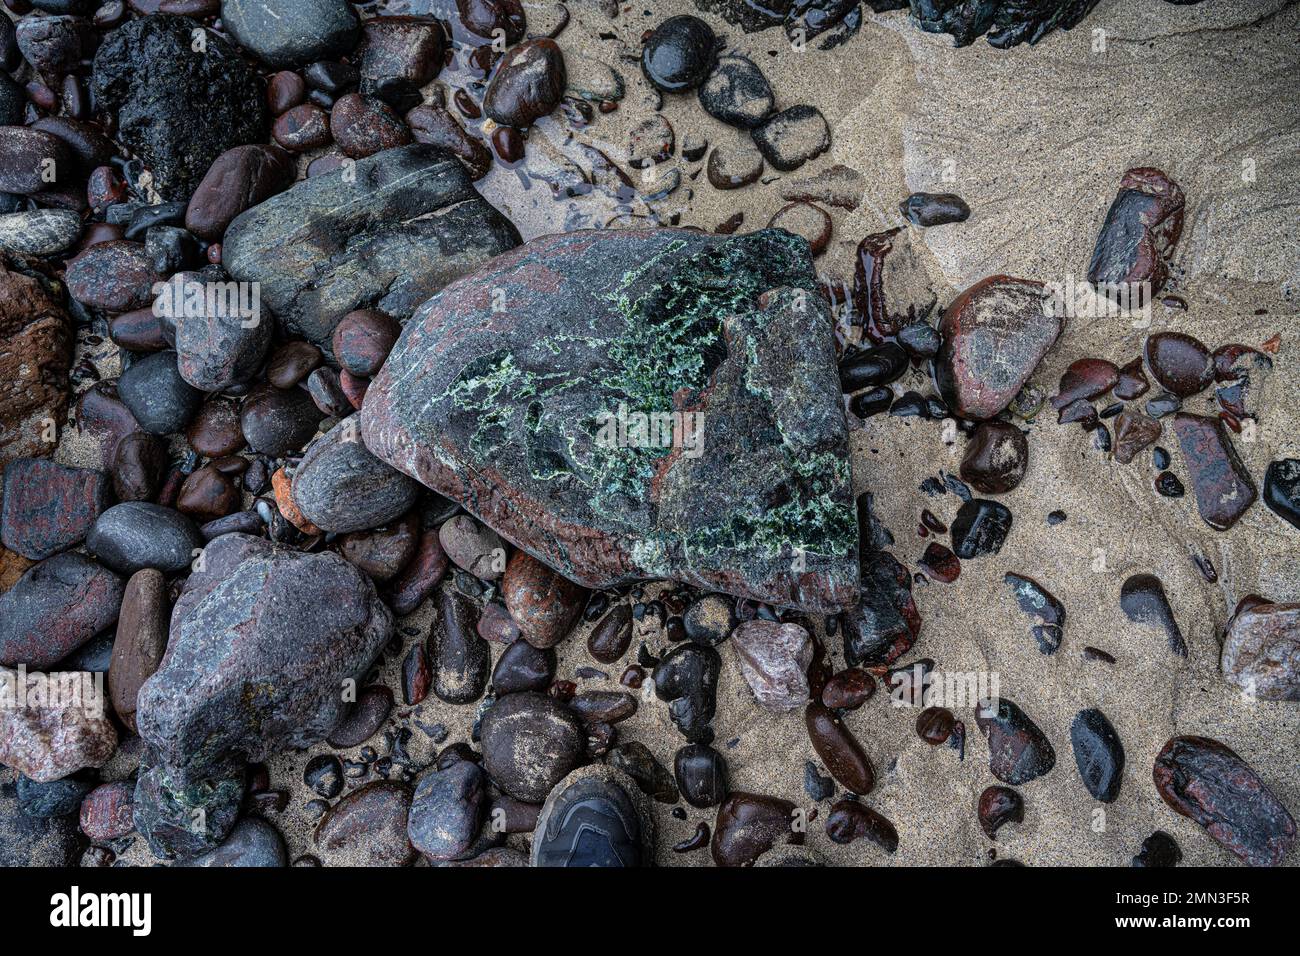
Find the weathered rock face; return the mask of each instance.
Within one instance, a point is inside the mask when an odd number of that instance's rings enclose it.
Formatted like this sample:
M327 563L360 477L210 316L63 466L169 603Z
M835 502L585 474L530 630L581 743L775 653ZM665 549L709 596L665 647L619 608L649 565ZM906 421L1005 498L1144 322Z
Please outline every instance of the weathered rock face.
M261 298L291 333L303 335L329 353L333 330L345 314L356 309L376 307L394 318L403 319L443 286L518 244L520 237L512 224L478 195L459 161L432 147L418 144L387 150L357 162L352 167L310 178L238 216L226 231L222 261L235 280L260 282Z
M0 539L6 547L33 560L43 560L82 541L111 498L111 481L105 473L95 470L69 467L42 459L16 459L3 468L3 496L0 505Z
M511 541L585 587L603 588L645 577L672 578L706 588L821 612L852 605L857 595L857 533L830 317L817 291L806 243L778 230L725 239L676 229L641 232L581 232L539 239L444 290L413 318L370 388L362 412L362 438L377 456L462 504Z
M188 17L157 13L128 22L107 35L95 56L92 83L93 94L100 107L116 114L119 141L141 157L153 174L156 188L167 199L187 199L220 154L233 146L267 141L268 111L260 81L232 44ZM202 37L202 51L195 50L195 37Z
M19 771L38 783L56 780L83 768L102 766L117 748L117 734L107 714L107 701L101 687L96 696L90 673L75 672L53 675L27 673L0 667L0 759L0 763ZM79 695L68 692L74 686L79 689ZM34 696L39 692L45 695L39 700ZM25 680L25 691L19 684Z
M1300 701L1300 603L1281 604L1255 600L1238 608L1229 625L1223 648L1221 661L1224 677L1259 699Z
M1167 804L1180 814L1197 822L1220 844L1252 866L1275 866L1281 863L1296 842L1296 824L1288 811L1251 767L1229 747L1213 739L1195 736L1181 736L1170 739L1154 760L1153 777L1156 788Z
M305 747L325 737L346 713L345 680L360 680L393 631L392 617L366 576L336 555L278 551L263 539L234 533L214 540L204 551L202 567L190 577L173 611L170 641L161 668L140 688L136 718L141 735L170 767L192 769L206 768L233 751L257 761L290 747Z
M946 310L940 327L944 342L935 367L937 382L952 411L971 420L992 418L1008 406L1064 329L1064 319L1049 313L1048 300L1041 283L1002 276L985 278L959 295Z
M0 251L0 468L14 458L46 456L53 451L67 407L73 341L69 316L35 262Z

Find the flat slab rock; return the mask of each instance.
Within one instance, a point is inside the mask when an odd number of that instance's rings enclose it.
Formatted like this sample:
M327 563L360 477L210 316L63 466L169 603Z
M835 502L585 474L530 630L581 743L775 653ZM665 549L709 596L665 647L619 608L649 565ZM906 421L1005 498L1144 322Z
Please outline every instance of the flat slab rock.
M222 261L237 281L259 282L261 298L290 332L304 336L331 354L333 330L345 314L356 309L375 308L403 320L440 288L517 245L520 237L512 224L479 195L457 159L431 146L420 144L386 150L344 168L302 181L238 216L226 232Z
M448 287L416 313L370 388L362 411L362 439L378 457L465 506L506 538L583 586L603 589L642 578L667 578L770 603L832 613L857 601L857 535L846 434L828 309L819 295L807 243L782 231L767 230L733 238L676 230L574 233L537 239ZM653 430L637 413L678 414L677 428Z

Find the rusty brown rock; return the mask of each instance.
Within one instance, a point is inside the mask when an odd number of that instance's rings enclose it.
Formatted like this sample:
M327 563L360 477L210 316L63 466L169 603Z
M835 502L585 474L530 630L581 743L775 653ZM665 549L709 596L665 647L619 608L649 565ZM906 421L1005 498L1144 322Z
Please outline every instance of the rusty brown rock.
M446 573L449 563L436 531L426 531L420 536L415 555L402 571L391 581L384 597L396 615L404 616L414 612L433 590Z
M1024 432L1014 423L996 421L981 422L968 443L960 467L960 478L982 493L997 494L1009 492L1019 485L1027 469L1029 448Z
M1129 464L1139 452L1157 440L1162 432L1162 423L1138 411L1126 410L1117 417L1115 425L1114 459L1123 464Z
M593 629L588 638L588 650L594 659L603 664L611 664L622 658L629 648L632 635L632 614L630 606L626 604L619 604L609 611Z
M7 548L33 560L42 560L83 541L99 515L108 507L111 497L111 484L108 476L99 470L74 468L37 458L20 458L9 462L3 469L3 498L0 507L0 539Z
M502 581L502 592L506 606L519 626L525 640L537 648L553 647L569 634L586 604L589 591L574 583L523 551L516 551L510 559Z
M751 866L759 856L779 843L803 846L805 833L794 825L796 805L790 801L770 796L738 791L734 791L719 807L711 843L711 854L716 865L723 867Z
M70 295L84 305L110 312L125 312L149 306L154 300L153 286L165 277L155 270L143 243L126 240L112 240L89 247L67 263L66 280Z
M0 468L14 458L48 456L55 448L67 408L73 341L70 320L48 279L35 261L0 252Z
M424 104L410 111L405 118L417 142L429 144L443 149L454 155L462 164L473 180L482 179L492 168L492 153L482 139L467 132L462 124L445 108L436 104Z

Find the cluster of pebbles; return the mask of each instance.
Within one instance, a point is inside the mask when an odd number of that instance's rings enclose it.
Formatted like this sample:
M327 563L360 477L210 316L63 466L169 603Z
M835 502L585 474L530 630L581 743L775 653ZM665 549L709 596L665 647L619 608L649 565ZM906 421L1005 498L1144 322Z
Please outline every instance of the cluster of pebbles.
M996 562L1013 527L1012 493L1030 469L1029 424L1049 406L1125 467L1150 448L1154 491L1175 499L1190 485L1202 521L1229 532L1262 494L1233 445L1286 410L1264 407L1280 341L1204 343L1184 332L1156 331L1124 366L1082 355L1049 397L1031 381L1070 321L1067 306L1039 281L993 275L942 305L916 263L912 230L959 229L977 210L951 192L916 192L897 201L906 225L861 238L851 284L812 266L831 247L834 209L856 209L860 174L840 165L780 181L782 204L765 229L745 236L740 211L708 230L645 229L683 225L670 209L693 189L728 191L787 175L828 153L833 131L816 105L786 101L756 62L703 19L686 13L656 19L624 59L639 72L637 105L619 69L566 56L559 40L575 18L619 16L618 5L517 0L352 4L345 0L5 1L13 17L0 17L0 673L10 688L39 674L103 675L107 704L33 701L0 709L0 864L112 866L526 865L547 797L574 775L603 767L656 806L655 857L722 866L819 864L812 830L866 862L896 853L914 822L890 819L870 802L893 767L861 732L884 699L912 707L921 742L988 762L988 783L969 812L997 866L996 835L1025 821L1030 785L1058 768L1057 744L1016 700L1016 686L968 714L928 700L944 641L922 633L923 585L954 586L966 562ZM1080 709L1069 724L1069 747L1080 783L1102 805L1120 800L1128 760L1150 765L1149 786L1226 850L1252 866L1282 864L1295 842L1295 820L1245 758L1211 736L1172 736L1156 754L1130 754L1102 705ZM708 411L737 424L729 459L689 473L601 460L599 479L614 490L583 497L571 422L554 425L570 394L693 396L717 389ZM946 441L965 444L957 474L940 474L926 492L960 500L951 522L925 508L917 519L926 550L915 571L897 559L871 491L852 496L847 434L876 416L953 423ZM1158 168L1130 168L1092 250L1087 279L1098 296L1180 301L1165 290L1188 199ZM1222 645L1221 677L1260 701L1300 701L1300 604L1251 593L1240 598ZM801 726L815 759L799 767L804 794L734 788L730 709ZM504 170L561 202L600 193L614 209L609 232L523 242L525 232L476 187ZM796 3L770 23L748 19L757 5L708 1L697 5L749 30L780 24L835 50L861 29L859 3ZM1067 606L1023 567L1001 578L1023 618L1013 624L1044 657L1058 654L1067 635ZM1136 572L1123 581L1121 610L1132 623L1161 629L1171 655L1188 656L1187 643L1159 576ZM1300 532L1300 459L1273 460L1262 478L1278 535ZM673 126L664 104L689 102L736 134L717 143ZM983 25L996 47L1036 41L1051 27L1000 12ZM661 516L631 532L645 496L661 513L686 504L718 521L685 533ZM1183 855L1171 834L1159 829L1132 850L1132 864L1173 866ZM581 139L618 110L635 111L625 143L596 146ZM979 33L950 11L918 24L968 42ZM541 127L559 123L585 165L546 145ZM590 321L625 322L627 338L594 341ZM1161 442L1167 424L1181 452L1182 476ZM895 394L905 375L932 385ZM1211 559L1197 556L1201 574L1217 580Z

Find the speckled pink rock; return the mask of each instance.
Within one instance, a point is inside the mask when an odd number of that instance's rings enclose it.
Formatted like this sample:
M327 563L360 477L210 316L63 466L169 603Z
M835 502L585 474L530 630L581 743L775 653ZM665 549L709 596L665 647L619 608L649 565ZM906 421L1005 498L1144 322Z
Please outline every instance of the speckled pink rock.
M0 763L19 771L37 782L57 780L83 768L102 766L117 749L117 734L107 715L107 699L102 686L91 684L95 676L85 672L67 672L48 675L0 668ZM19 690L25 676L25 697ZM81 692L79 698L70 692L74 687Z

